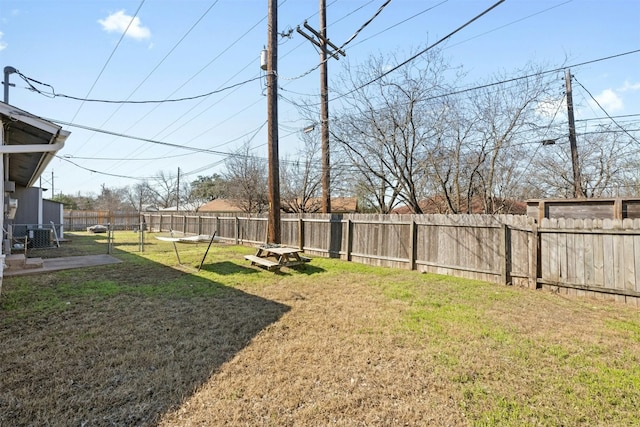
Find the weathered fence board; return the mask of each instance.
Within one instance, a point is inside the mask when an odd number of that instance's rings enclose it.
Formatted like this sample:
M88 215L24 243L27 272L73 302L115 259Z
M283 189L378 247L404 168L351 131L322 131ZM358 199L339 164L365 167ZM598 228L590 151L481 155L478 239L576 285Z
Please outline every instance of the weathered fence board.
M640 221L631 219L615 220L607 218L603 220L557 219L544 219L538 232L542 233L541 242L541 257L542 264L539 281L544 286L551 286L569 289L568 293L574 293L578 295L598 296L636 305L640 292L640 249L637 244L640 240ZM566 262L566 272L563 266Z

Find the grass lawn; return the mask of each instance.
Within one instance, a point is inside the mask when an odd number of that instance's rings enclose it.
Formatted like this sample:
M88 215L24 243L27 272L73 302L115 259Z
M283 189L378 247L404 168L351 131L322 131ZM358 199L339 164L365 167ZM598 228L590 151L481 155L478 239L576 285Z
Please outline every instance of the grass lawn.
M274 273L251 267L243 257L254 249L215 243L200 273L196 271L207 244L178 244L183 267L178 265L172 244L149 237L143 253L139 251L136 233L116 231L112 254L124 263L31 276L7 277L3 279L0 313L0 425L69 425L204 426L209 425L310 426L473 425L482 426L563 425L640 426L640 312L634 308L598 300L570 298L550 293L406 271L371 267L318 257L306 266ZM106 253L106 236L76 233L60 248L32 253L36 257Z

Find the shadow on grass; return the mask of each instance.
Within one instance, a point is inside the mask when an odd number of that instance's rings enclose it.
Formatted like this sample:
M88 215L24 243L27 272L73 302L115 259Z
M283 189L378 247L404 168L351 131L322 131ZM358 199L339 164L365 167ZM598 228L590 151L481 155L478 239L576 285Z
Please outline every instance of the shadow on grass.
M213 272L221 275L244 274L255 274L260 272L257 269L246 267L230 261L220 261L222 262L208 263L204 263L201 270Z
M0 339L3 344L0 348L0 425L154 425L160 416L177 407L227 361L248 345L259 332L279 319L290 307L149 261L142 260L138 264L128 263L46 275L5 279L0 304ZM207 268L227 270L228 274L253 272L230 262L214 263Z

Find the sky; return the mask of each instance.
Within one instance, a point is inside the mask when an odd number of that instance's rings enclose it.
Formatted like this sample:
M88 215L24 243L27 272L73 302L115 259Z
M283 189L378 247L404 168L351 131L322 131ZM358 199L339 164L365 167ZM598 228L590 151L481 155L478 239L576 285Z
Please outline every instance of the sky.
M0 67L12 66L21 73L10 75L9 104L62 125L72 135L41 177L42 188L53 188L56 194L98 194L103 185L110 188L132 185L161 173L177 175L188 181L224 171L224 160L248 141L255 155L267 158L267 103L264 72L260 68L260 53L267 43L267 0L2 0L0 7ZM577 120L605 116L593 97L608 114L627 121L640 114L640 51L640 31L640 0L507 0L439 45L449 63L464 70L469 87L499 73L515 75L530 62L551 69L567 65L581 86L573 86ZM327 37L338 46L357 34L344 49L347 56L328 62L330 100L336 94L331 88L346 63L353 67L366 63L372 55L395 55L397 63L438 41L495 4L498 0L390 0L327 0ZM293 158L302 147L301 131L310 124L292 102L319 97L318 53L313 44L295 31L305 23L318 29L318 0L280 0L278 10L279 149L282 157ZM21 76L29 78L33 91Z

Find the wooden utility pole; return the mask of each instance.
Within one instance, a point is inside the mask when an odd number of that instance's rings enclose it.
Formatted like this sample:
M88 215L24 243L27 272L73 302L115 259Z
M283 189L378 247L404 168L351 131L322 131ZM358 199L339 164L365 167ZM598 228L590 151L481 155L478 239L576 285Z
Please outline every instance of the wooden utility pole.
M579 165L579 161L577 148L577 144L573 106L572 94L571 77L570 69L566 69L565 72L566 93L568 114L569 130L569 137L571 153L573 171L574 197L579 198L585 198L581 185L581 177Z
M277 0L268 0L268 29L267 62L267 87L268 155L268 195L269 209L267 243L279 244L281 240L280 211L279 169L278 128L277 87L277 34Z
M320 30L320 40L322 47L320 50L320 61L321 65L320 69L321 101L321 141L322 163L322 177L321 181L322 189L322 213L331 213L330 180L330 163L329 140L329 128L328 123L329 119L328 104L328 77L326 31L326 0L320 0L319 20Z
M330 153L329 136L328 81L328 45L334 50L330 55L338 60L338 53L345 57L344 52L328 40L326 36L326 0L320 0L319 21L320 31L316 31L305 22L304 27L313 34L315 38L307 34L298 27L296 31L320 48L320 66L321 128L322 166L322 175L321 179L322 189L322 213L331 213L330 180Z

